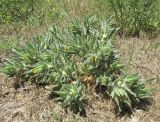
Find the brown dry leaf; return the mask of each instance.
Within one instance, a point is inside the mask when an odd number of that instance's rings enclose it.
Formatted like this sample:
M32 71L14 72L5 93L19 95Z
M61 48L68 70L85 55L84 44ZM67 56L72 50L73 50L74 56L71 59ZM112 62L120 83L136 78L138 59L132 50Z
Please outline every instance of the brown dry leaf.
M86 75L82 77L82 84L83 82L86 86L90 86L94 84L95 79L93 75L88 75L90 76Z

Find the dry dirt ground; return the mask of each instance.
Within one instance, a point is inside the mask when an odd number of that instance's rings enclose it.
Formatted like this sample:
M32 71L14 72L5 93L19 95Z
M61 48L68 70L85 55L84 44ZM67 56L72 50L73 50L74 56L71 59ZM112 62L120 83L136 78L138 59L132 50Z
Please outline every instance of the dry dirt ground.
M66 113L66 111L62 108L60 104L55 101L54 99L50 99L51 86L45 87L37 87L33 85L26 85L16 90L13 86L14 86L15 80L10 78L8 78L4 75L0 73L0 122L78 122L76 121L85 122L160 122L160 87L159 89L160 83L160 38L152 40L144 39L146 38L140 39L133 38L131 39L119 39L116 43L119 50L122 56L123 61L127 64L129 70L125 72L138 72L142 79L143 80L147 80L152 79L153 81L148 83L147 87L148 86L153 89L153 100L152 105L150 105L144 110L139 109L135 109L134 115L125 115L122 117L116 117L114 111L113 103L111 101L102 99L95 95L89 96L90 98L89 104L86 109L87 117L79 117L70 113Z

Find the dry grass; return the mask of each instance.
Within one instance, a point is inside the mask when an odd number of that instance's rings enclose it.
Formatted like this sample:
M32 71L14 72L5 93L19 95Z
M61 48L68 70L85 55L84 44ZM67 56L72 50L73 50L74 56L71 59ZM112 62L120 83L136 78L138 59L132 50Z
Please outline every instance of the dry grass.
M87 95L91 99L88 106L86 109L87 117L83 118L84 117L79 117L71 113L67 113L54 99L48 99L52 89L49 87L39 87L26 85L23 87L16 90L13 86L15 81L11 79L6 78L4 75L0 75L0 121L3 122L11 122L11 121L15 122L19 121L26 122L59 122L64 121L66 122L71 121L91 122L89 121L97 122L101 122L105 121L112 122L116 121L125 122L156 122L160 121L160 103L159 105L160 97L160 89L156 86L160 86L160 47L159 38L153 40L149 40L145 38L139 39L134 38L130 39L119 39L116 43L119 50L125 63L127 64L129 69L125 72L138 72L140 76L141 76L143 80L154 79L153 82L147 84L153 89L153 104L144 111L137 108L135 111L134 115L130 116L126 115L120 118L115 116L113 105L114 104L110 101L102 99L94 94Z

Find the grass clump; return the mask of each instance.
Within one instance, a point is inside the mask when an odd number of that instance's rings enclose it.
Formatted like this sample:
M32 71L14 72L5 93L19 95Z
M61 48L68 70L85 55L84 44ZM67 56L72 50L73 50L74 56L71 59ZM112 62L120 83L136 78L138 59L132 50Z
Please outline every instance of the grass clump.
M0 54L5 52L10 51L10 49L17 47L19 41L18 37L12 37L8 40L0 40Z
M28 42L18 49L13 49L14 55L12 59L8 59L4 64L2 71L10 76L15 76L15 77L23 79L23 81L28 81L32 83L39 84L53 84L58 86L55 92L59 97L65 107L69 107L75 113L84 111L86 101L84 88L91 85L96 86L100 90L102 85L105 89L102 94L107 94L115 103L118 109L119 114L123 110L123 106L125 106L129 109L132 109L134 104L139 102L142 99L148 98L148 93L143 83L139 79L136 75L126 75L123 71L124 65L121 63L120 58L113 44L113 35L116 31L116 29L111 27L111 22L102 22L102 24L98 24L94 16L86 17L86 19L82 22L78 21L74 22L68 27L64 28L60 28L55 26L50 27L48 34L42 34L35 36L32 40Z
M10 23L12 21L16 22L17 21L23 21L29 17L33 12L33 7L34 5L33 0L25 0L27 1L21 0L0 0L0 23Z
M108 2L110 6L110 8L114 16L114 21L115 19L116 26L120 27L119 31L119 35L132 36L139 36L141 32L145 32L147 34L152 34L149 36L152 36L155 32L159 32L159 19L158 21L159 16L158 7L159 1L157 0L108 0Z
M0 0L0 24L10 24L14 23L25 22L25 24L29 24L36 25L40 24L40 25L47 22L49 23L56 20L57 19L62 19L66 16L64 11L62 10L61 6L58 1L48 0L49 1L43 0ZM65 2L60 2L63 3Z

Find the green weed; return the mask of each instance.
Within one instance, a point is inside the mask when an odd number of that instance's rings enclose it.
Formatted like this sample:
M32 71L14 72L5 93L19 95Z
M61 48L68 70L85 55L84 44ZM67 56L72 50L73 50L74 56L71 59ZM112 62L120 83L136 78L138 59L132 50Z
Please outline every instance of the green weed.
M76 113L77 111L81 112L85 108L84 101L85 100L84 95L85 93L84 86L95 85L95 86L102 85L106 87L106 92L115 102L118 108L119 113L123 108L121 104L126 105L128 109L132 109L132 104L135 100L139 101L147 96L148 94L143 84L139 84L140 82L138 77L134 75L124 75L123 70L124 65L122 64L119 56L113 44L113 40L114 34L117 30L111 27L112 23L108 22L103 22L99 25L94 16L84 18L86 19L82 22L78 21L74 22L67 28L62 28L55 26L50 27L47 34L40 34L34 37L33 37L32 41L29 41L20 48L13 49L14 54L13 58L7 60L2 68L2 72L3 72L10 76L14 76L22 79L29 82L37 84L53 84L58 86L58 91L56 91L63 103L65 107L69 107L72 111Z
M63 84L61 90L56 92L55 93L59 95L60 99L63 103L65 107L69 107L71 111L72 110L75 113L80 112L80 114L83 112L85 112L86 101L87 101L85 97L84 96L84 86L82 84L81 85L79 81L75 81L70 84Z

